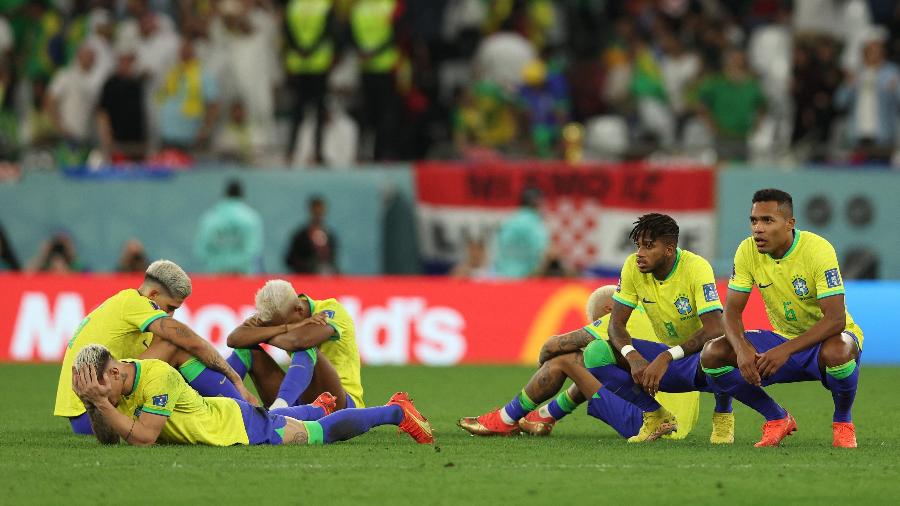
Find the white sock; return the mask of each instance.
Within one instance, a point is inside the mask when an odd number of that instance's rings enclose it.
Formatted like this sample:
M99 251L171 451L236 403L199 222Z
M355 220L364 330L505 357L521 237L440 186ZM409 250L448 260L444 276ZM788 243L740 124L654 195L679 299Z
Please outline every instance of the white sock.
M277 398L272 404L269 408L270 410L273 409L288 407L288 403L284 400L280 398Z
M517 421L511 418L506 411L504 406L504 408L500 409L500 414L502 421L508 425L512 425L516 423L517 423Z
M542 418L552 417L551 413L549 411L547 403L538 409L538 413Z

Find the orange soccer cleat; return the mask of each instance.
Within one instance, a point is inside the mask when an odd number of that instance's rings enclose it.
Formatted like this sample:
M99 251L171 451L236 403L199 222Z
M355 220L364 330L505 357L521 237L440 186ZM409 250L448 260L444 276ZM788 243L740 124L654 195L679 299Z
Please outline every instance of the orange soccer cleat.
M473 435L484 436L508 436L518 434L520 430L518 423L508 424L503 421L498 408L490 412L477 417L468 417L462 418L457 422L458 426Z
M797 430L797 425L795 419L788 413L785 418L776 420L768 421L763 425L763 434L761 440L754 445L756 447L778 447L783 439Z
M519 427L523 432L536 436L548 436L550 435L557 420L550 416L546 417L542 417L536 409L527 414L524 418L520 419L518 423Z
M431 426L427 420L416 408L406 392L396 392L390 399L386 405L398 405L403 411L403 418L399 425L399 430L408 434L417 442L421 444L434 444L434 438Z
M327 391L320 394L310 405L315 406L322 408L325 412L325 416L332 414L335 410L336 406L336 397Z
M856 448L857 444L855 432L855 425L851 422L833 422L833 447L842 448Z

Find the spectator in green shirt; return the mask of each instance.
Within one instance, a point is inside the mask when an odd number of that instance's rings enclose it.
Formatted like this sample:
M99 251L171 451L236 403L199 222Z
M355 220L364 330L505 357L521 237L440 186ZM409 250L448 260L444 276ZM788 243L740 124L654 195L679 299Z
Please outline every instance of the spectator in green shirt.
M260 214L243 201L243 187L239 181L230 181L226 190L226 198L218 203L202 216L196 238L195 252L207 271L213 273L249 274L259 272L263 243L263 226Z

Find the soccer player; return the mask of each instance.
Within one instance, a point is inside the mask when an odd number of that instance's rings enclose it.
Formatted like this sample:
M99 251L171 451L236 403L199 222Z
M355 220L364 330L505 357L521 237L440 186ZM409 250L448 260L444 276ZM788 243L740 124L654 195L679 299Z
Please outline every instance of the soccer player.
M796 229L792 198L788 193L775 189L762 189L753 194L750 216L751 235L737 247L725 310L725 337L708 342L702 353L702 366L716 388L731 395L765 416L762 439L754 446L761 447L776 446L797 428L795 419L760 388L770 384L812 380L819 381L831 391L834 403L833 426L833 446L853 448L857 445L851 411L857 388L863 333L846 310L844 289L835 250L827 240L812 233ZM761 330L744 331L742 316L754 284L760 290L773 331Z
M292 417L296 408L290 407L267 411L243 401L226 397L201 397L174 368L165 362L152 359L118 360L102 345L88 345L80 350L71 369L73 376L73 389L88 411L96 436L101 443L116 444L121 438L131 445L146 446L161 442L222 446L272 444L326 444L349 439L380 425L396 425L419 443L434 443L431 427L404 392L395 393L385 406L345 410L314 421L302 421Z
M700 256L677 247L679 228L675 220L665 214L651 213L639 217L629 236L635 243L637 252L629 256L622 268L619 285L613 297L615 302L609 324L609 341L595 340L584 349L584 364L593 375L602 382L605 388L641 409L643 422L638 434L629 438L629 442L651 441L677 430L677 422L674 416L652 397L659 391L670 392L713 391L699 367L701 349L706 342L723 334L722 309L710 264ZM717 393L711 443L733 443L734 422L730 397ZM643 306L661 343L632 338L626 326L637 305Z
M138 288L123 290L109 298L85 317L68 344L64 357L57 388L54 415L68 418L75 433L90 434L90 426L83 404L72 391L71 366L78 352L88 344L101 344L109 348L116 356L130 358L155 358L167 361L174 366L189 369L197 365L208 370L208 374L191 378L191 385L206 395L228 395L255 403L256 399L244 386L241 378L211 344L182 323L170 317L191 293L191 281L185 272L175 263L167 260L157 260L147 268L143 281Z
M360 372L360 359L355 337L354 323L346 309L335 299L316 300L304 294L298 294L288 281L282 280L269 280L257 293L255 299L257 312L229 335L227 341L231 348L254 348L264 341L291 353L291 363L279 387L271 408L291 406L298 402L308 402L324 391L329 391L336 395L336 409L364 406ZM304 325L313 316L315 321L325 323Z

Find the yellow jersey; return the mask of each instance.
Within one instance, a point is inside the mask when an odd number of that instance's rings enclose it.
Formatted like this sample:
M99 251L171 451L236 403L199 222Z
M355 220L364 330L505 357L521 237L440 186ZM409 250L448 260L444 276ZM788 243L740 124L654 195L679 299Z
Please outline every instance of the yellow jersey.
M713 271L708 261L692 252L677 248L675 262L671 272L662 280L656 279L652 273L640 273L636 263L636 254L630 255L623 266L619 283L613 296L613 300L630 307L635 308L640 304L645 310L659 341L669 346L681 345L703 326L699 316L708 312L723 309L718 295Z
M630 316L626 325L626 329L632 338L641 339L650 341L659 342L655 335L653 327L643 307L639 305L635 309ZM607 315L585 326L584 329L597 339L609 340L608 331L610 315Z
M83 403L72 390L71 369L75 358L80 350L90 344L99 344L105 346L116 359L136 358L148 348L153 338L153 334L145 331L153 321L168 315L154 303L133 288L121 291L109 298L85 317L68 343L64 356L59 378L54 411L54 415L68 417L80 416L85 410Z
M215 446L248 445L249 441L240 407L234 399L223 397L203 397L188 384L181 374L166 362L154 359L141 360L122 360L135 365L134 385L130 394L123 396L116 407L118 411L136 418L143 412L164 416L168 418L158 438L160 442L187 444L203 444Z
M364 407L363 394L363 388L361 382L361 363L355 335L355 328L353 320L345 308L334 298L319 300L315 300L305 295L301 294L308 302L311 314L325 313L328 324L334 329L334 333L329 340L319 345L319 350L335 367L345 391L349 394L358 408Z
M734 259L733 271L728 287L732 290L749 293L755 284L759 290L763 300L768 318L775 332L788 339L793 339L806 331L822 318L823 314L817 300L844 293L844 288L835 251L832 245L825 239L811 232L795 230L792 245L781 259L775 259L768 254L758 253L753 237L748 237L738 246ZM861 348L864 334L847 311L846 316L846 330L852 332L858 339Z

